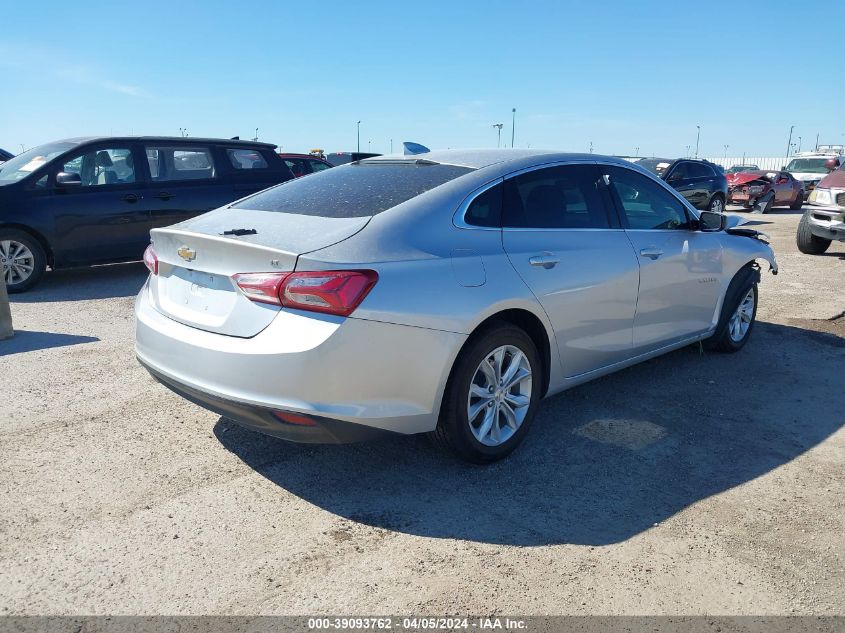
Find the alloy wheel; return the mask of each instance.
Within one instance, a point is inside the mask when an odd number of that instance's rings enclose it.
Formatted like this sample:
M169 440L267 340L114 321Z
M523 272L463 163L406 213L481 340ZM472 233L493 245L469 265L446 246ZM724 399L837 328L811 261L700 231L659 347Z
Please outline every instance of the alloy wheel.
M23 243L12 240L2 240L0 243L0 264L2 264L5 281L6 285L14 285L22 283L28 279L32 275L35 265L35 257L31 250Z
M724 213L724 205L721 198L715 197L711 203L710 208L711 211L717 213Z
M743 340L747 333L751 325L754 314L755 301L754 288L750 288L730 319L728 327L730 338L737 343Z
M497 348L488 354L481 362L475 372L470 387L467 400L467 411L470 428L475 438L482 444L488 446L498 446L508 441L521 426L531 405L532 389L532 369L527 357L520 349L512 345L505 345Z

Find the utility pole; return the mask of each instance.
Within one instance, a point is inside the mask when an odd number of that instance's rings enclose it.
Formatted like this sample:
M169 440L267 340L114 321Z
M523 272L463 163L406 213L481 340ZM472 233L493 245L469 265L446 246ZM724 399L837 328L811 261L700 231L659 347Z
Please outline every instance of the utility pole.
M512 108L512 131L511 148L515 147L514 146L515 132L515 118L516 108Z
M357 122L357 149L356 151L360 153L360 126L361 122L359 119Z
M793 131L795 126L793 124L790 129L788 142L787 147L787 152L786 157L788 160L790 153L790 151L792 143L792 137Z
M695 153L695 157L697 160L699 153L700 130L700 125L697 125L697 136Z
M498 136L497 144L497 148L500 148L501 140L501 132L504 124L502 123L496 123L498 124L493 124L492 127L497 128Z
M815 150L818 151L819 139L819 133L817 133L816 140Z

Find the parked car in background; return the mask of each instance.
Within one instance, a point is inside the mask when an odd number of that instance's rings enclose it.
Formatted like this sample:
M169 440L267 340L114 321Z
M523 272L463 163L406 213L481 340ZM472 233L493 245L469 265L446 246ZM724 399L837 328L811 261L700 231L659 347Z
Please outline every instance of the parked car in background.
M0 164L4 163L5 162L14 157L14 154L0 148Z
M801 209L804 199L803 183L795 179L786 171L753 170L728 174L728 204L742 206L760 213L766 213L776 206L786 206L794 210Z
M845 162L845 157L837 154L827 153L804 152L796 155L788 164L783 167L783 171L788 171L793 177L803 182L805 201L823 177Z
M799 224L797 235L797 244L800 251L807 254L820 254L825 252L834 240L845 241L845 166L841 166L836 170L831 172L821 180L809 197L810 208L806 210Z
M151 229L176 223L294 177L270 144L235 140L156 137L94 137L63 140L28 150L0 166L0 256L9 292L20 292L35 286L47 267L57 268L141 259ZM232 226L232 230L250 229Z
M759 169L759 166L755 164L745 164L741 165L734 165L726 170L726 174L730 174L734 173L751 171Z
M679 193L650 173L618 158L526 150L449 151L364 161L294 181L179 225L154 230L146 258L151 274L136 300L136 356L157 380L188 399L254 430L300 442L346 442L386 431L401 434L429 432L467 461L486 463L506 456L526 435L541 398L700 340L722 352L737 352L751 336L757 307L758 258L777 270L773 252L754 230L726 226L727 215L695 211ZM233 225L257 229L247 240L224 234Z
M361 160L368 158L380 156L382 154L359 152L336 152L326 155L326 159L332 166L338 166Z
M682 194L694 207L700 210L707 210L719 213L723 211L727 198L727 182L725 174L721 167L704 160L650 158L640 160L635 164L652 172Z
M322 158L309 154L281 153L279 155L291 171L295 177L299 177L327 169L334 166L326 160Z

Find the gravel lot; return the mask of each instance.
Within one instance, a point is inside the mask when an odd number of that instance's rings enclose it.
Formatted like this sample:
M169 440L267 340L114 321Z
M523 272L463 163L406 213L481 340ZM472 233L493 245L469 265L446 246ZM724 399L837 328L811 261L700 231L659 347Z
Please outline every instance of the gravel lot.
M139 263L49 274L37 290L12 298L16 338L0 344L3 380L0 419L0 614L397 614L492 613L551 614L845 614L845 316L845 245L834 245L825 257L800 255L793 242L800 213L779 211L749 218L772 236L782 274L763 276L757 330L738 356L711 355L689 347L546 400L525 443L509 460L486 468L466 466L433 449L425 438L400 438L353 446L300 447L248 432L192 405L156 384L134 360L132 303L146 273Z

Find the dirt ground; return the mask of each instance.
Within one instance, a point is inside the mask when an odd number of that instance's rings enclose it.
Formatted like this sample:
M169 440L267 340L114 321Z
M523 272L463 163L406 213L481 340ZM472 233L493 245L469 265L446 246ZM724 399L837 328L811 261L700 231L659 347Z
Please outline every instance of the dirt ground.
M779 211L749 218L772 237L782 273L763 275L757 326L749 345L738 355L712 355L692 346L546 400L525 443L510 459L487 468L467 466L434 449L425 438L399 438L351 446L301 447L248 432L177 397L153 381L133 358L133 304L146 272L140 264L51 273L37 290L12 298L16 337L0 347L0 614L490 614L845 614L845 258L845 244L834 245L826 256L802 256L793 243L799 212Z

